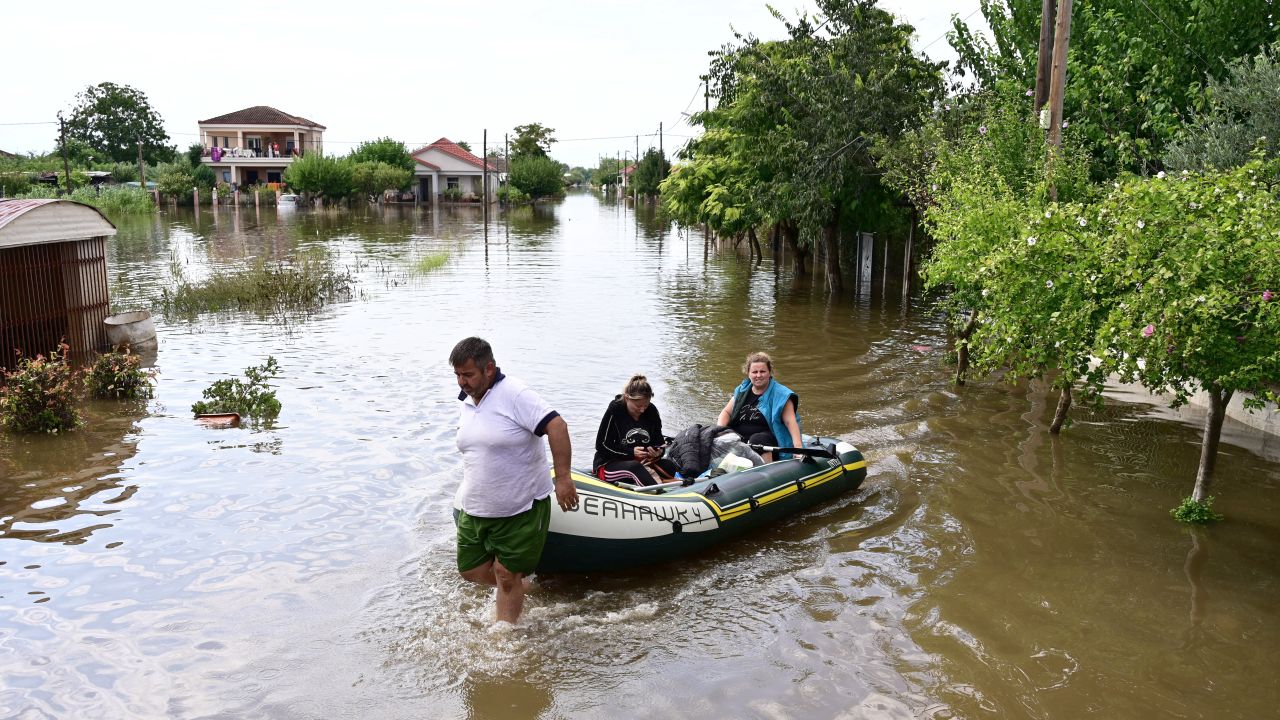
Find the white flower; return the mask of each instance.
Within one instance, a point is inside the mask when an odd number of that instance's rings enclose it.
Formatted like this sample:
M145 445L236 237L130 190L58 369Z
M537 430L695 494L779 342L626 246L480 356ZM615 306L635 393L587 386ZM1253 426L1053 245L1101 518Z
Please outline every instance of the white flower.
M1052 217L1052 211L1046 211L1044 215L1045 218L1048 219Z
M1027 91L1026 89L1025 96L1027 97L1031 97L1034 95L1034 91L1032 89L1028 89Z
M1080 227L1084 227L1088 224L1085 218L1082 217L1078 219L1078 224Z
M1141 230L1145 228L1145 222L1142 220L1138 220L1137 223L1137 228Z
M1237 193L1237 198L1242 201L1245 199L1242 191L1241 191Z
M931 186L931 190L935 192L938 190L938 185L936 184L932 184Z
M1045 284L1047 289L1051 289L1055 286L1052 280L1047 280Z
M1162 179L1166 177L1166 173L1163 171L1159 171L1156 176L1157 178Z
M1189 203L1189 208L1193 210L1198 209L1199 205L1195 202L1194 201Z
M1206 302L1207 297L1203 295L1199 295L1197 299L1197 302L1202 303Z
M1037 242L1037 237L1033 236L1027 238L1027 244L1030 246L1035 246Z
M984 297L988 296L989 292L989 290L985 288L981 290L981 295Z
M1069 121L1064 120L1061 125L1062 129L1065 129L1069 127Z

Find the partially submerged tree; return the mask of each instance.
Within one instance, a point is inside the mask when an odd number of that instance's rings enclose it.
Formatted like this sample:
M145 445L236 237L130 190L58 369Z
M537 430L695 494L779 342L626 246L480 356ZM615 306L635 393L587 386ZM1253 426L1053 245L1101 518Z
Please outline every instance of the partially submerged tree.
M405 170L412 174L417 166L405 144L388 137L383 137L375 140L362 142L352 151L348 157L352 162L379 162L397 168Z
M1233 170L1123 181L1099 206L1095 230L1102 246L1101 265L1108 269L1105 279L1117 300L1097 338L1108 368L1156 393L1170 393L1174 408L1185 403L1199 389L1207 394L1210 408L1204 423L1200 461L1191 500L1203 504L1209 500L1226 405L1235 393L1249 393L1244 406L1255 410L1278 399L1276 382L1280 377L1280 204L1277 199L1279 187L1266 179L1270 174L1259 159Z
M329 202L345 199L354 192L353 171L351 163L322 155L317 152L310 152L294 160L285 171L284 180L294 190L317 195Z
M659 194L659 185L662 180L670 171L670 164L662 154L656 149L651 148L644 154L632 175L632 181L635 185L635 189L639 194L652 197Z
M512 158L509 179L510 184L535 200L541 197L557 195L564 191L564 181L561 166L558 162L546 157L527 156Z

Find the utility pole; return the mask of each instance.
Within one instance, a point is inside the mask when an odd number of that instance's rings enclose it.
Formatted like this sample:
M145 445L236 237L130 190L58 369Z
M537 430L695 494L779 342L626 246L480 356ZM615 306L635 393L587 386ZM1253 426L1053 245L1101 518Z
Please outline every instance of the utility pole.
M483 130L482 139L482 190L483 218L486 228L488 224L488 216L489 212L488 201L488 171L487 148L487 128Z
M660 121L659 134L659 153L659 182L665 179L665 156L663 146L663 123Z
M1067 53L1070 33L1072 9L1072 0L1060 0L1058 8L1053 49L1053 62L1048 99L1049 113L1048 143L1055 148L1061 147L1061 135L1063 116L1063 105L1067 68Z
M1034 109L1038 117L1048 98L1049 90L1049 80L1052 67L1052 58L1054 50L1054 30L1057 7L1057 0L1042 0L1042 14L1034 102Z
M68 195L72 192L71 177L66 145L65 123L60 111L57 115L59 121L60 129L61 145L66 191Z
M510 200L510 168L509 145L509 133L504 133L504 141L503 162L508 190L508 194L506 196L508 203Z
M140 179L140 187L144 192L146 191L145 168L144 159L143 161L142 145L140 135L136 135L138 155L138 160Z
M635 137L635 149L636 165L638 169L639 156L638 133ZM633 196L633 203L638 201L638 193L633 181L631 185ZM634 170L631 177L634 181Z

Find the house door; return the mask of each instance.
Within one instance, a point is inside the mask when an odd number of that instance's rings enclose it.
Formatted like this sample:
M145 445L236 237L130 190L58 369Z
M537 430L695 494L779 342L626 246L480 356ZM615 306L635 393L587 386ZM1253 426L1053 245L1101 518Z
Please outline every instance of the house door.
M419 200L429 200L433 198L431 177L419 177Z

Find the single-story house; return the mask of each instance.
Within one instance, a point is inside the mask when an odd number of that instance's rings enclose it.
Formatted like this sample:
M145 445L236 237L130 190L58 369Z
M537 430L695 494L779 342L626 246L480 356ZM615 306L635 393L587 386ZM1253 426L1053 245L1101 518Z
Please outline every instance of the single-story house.
M435 201L444 195L446 191L456 188L463 198L478 199L483 193L483 181L487 162L444 137L411 153L416 164L415 175L415 192L417 199ZM490 200L494 200L502 175L491 161L487 164Z

